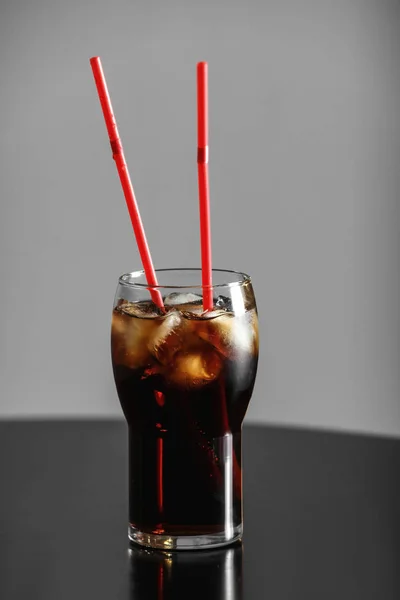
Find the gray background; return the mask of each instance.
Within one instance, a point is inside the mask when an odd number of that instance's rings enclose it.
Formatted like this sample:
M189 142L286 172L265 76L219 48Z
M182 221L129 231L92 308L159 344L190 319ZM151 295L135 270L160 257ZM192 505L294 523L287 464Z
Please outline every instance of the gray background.
M387 0L357 0L185 1L3 0L0 11L0 122L1 416L122 416L112 382L109 355L110 312L118 274L139 267L139 259L108 143L89 64L89 56L101 55L154 260L157 267L198 265L199 255L196 165L195 66L198 60L209 60L210 100L211 188L214 266L248 271L252 274L260 311L262 343L258 381L247 419L393 434L400 434L400 292L399 254L400 130L400 2Z

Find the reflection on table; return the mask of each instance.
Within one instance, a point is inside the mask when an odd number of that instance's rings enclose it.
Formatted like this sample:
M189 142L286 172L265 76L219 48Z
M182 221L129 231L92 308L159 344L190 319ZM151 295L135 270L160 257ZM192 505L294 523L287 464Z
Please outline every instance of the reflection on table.
M132 545L129 551L130 569L130 600L170 600L180 598L201 598L209 600L243 600L242 577L243 549L241 544L237 544L229 548L197 551L164 552L145 549Z

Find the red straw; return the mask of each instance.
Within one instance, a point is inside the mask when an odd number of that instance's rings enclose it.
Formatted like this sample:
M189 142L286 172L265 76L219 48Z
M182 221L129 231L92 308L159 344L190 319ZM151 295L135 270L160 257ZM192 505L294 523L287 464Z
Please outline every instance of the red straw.
M201 257L202 267L203 309L212 311L213 307L212 274L211 239L208 168L208 67L207 62L201 62L197 64L197 106L198 128L198 152L197 156L198 168L199 201L200 215Z
M147 282L149 286L157 286L158 284L138 207L125 158L121 139L119 135L105 78L101 63L100 57L92 57L90 61L109 137L113 155L118 172L137 243ZM161 308L163 308L163 302L161 294L159 290L149 289L154 303Z

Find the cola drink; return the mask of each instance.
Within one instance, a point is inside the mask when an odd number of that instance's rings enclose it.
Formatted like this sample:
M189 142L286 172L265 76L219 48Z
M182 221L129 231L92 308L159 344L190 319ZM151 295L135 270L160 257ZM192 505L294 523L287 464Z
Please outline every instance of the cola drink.
M233 309L229 298L215 298L214 310L204 312L201 299L191 295L173 294L164 299L165 308L161 310L150 301L131 302L119 297L113 311L111 339L112 359L116 388L129 428L129 522L130 538L141 543L164 548L197 545L202 536L208 546L222 544L240 537L242 522L242 488L241 427L252 392L256 373L258 356L258 318L253 298L238 315Z

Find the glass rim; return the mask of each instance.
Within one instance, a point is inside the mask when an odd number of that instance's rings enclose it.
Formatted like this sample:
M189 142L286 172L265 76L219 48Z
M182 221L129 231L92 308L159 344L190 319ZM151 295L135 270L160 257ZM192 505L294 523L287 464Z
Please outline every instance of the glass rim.
M142 283L134 281L128 281L127 278L132 279L146 276L144 269L122 274L118 279L119 285L125 286L130 288L149 289L167 290L176 289L202 289L205 287L201 284L183 285L160 285L154 286L148 285L147 281ZM227 269L216 269L212 268L212 273L219 273L230 274L241 277L239 281L233 281L225 283L212 284L212 289L221 288L241 287L247 284L251 283L251 277L247 274L243 272ZM201 280L201 273L202 269L200 267L190 268L183 267L181 268L171 268L155 269L155 273L176 272L198 272Z

